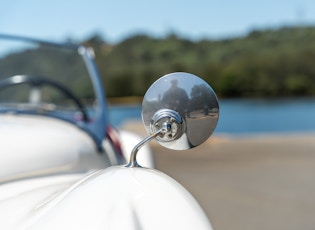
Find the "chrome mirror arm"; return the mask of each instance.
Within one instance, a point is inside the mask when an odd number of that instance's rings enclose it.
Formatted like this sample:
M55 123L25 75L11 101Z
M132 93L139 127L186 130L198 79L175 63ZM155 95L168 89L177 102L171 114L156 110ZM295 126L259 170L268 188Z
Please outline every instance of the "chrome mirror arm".
M139 165L136 158L137 156L138 151L140 150L143 145L155 138L162 133L162 130L157 131L157 132L152 134L144 139L136 145L133 149L131 153L129 163L124 167L131 167L129 168L138 167L143 167Z

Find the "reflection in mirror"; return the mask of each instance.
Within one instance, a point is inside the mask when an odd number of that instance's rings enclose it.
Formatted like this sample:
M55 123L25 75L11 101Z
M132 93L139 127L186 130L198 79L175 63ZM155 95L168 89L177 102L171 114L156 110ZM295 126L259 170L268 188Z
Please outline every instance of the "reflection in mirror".
M166 109L175 111L180 115L183 121L182 123L181 132L176 139L173 138L168 141L159 141L160 144L169 148L179 150L192 148L201 144L212 134L217 124L219 113L219 107L217 98L211 87L202 79L192 74L181 72L176 72L164 76L157 80L148 90L144 97L142 107L142 118L147 131L151 134L155 131L151 129L157 124L152 124L152 122L157 122L152 118L155 117L157 112Z

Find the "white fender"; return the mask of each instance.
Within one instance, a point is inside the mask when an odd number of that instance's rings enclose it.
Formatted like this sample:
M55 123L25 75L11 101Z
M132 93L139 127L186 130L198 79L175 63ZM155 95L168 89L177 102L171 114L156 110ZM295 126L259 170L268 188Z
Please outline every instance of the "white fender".
M37 206L19 225L14 227L23 227L23 229L101 229L115 230L120 229L136 230L140 229L144 230L177 229L185 230L189 229L207 230L212 229L211 225L202 209L190 193L174 180L168 176L154 169L116 167L118 166L105 169L94 173L50 201Z

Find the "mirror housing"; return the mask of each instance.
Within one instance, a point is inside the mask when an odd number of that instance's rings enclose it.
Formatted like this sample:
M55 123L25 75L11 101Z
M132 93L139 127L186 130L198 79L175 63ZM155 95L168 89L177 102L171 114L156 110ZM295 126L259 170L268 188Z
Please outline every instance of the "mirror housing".
M215 129L219 118L219 107L217 97L212 88L202 79L192 74L183 72L175 72L164 76L159 79L149 88L144 97L142 105L142 119L147 132L151 135L162 130L155 138L162 146L172 149L179 150L189 149L198 146L209 138Z

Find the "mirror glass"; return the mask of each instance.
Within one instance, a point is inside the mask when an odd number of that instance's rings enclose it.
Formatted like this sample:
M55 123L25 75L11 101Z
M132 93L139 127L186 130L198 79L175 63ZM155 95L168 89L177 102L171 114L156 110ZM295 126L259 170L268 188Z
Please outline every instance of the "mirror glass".
M149 88L144 97L142 105L142 118L146 129L151 136L152 132L150 126L153 118L157 111L165 109L173 110L180 114L183 122L181 135L177 138L170 141L159 141L160 144L168 148L179 150L189 149L199 145L209 138L209 137L213 132L217 124L219 116L219 107L217 98L212 88L202 79L190 73L176 72L164 76L159 79Z

